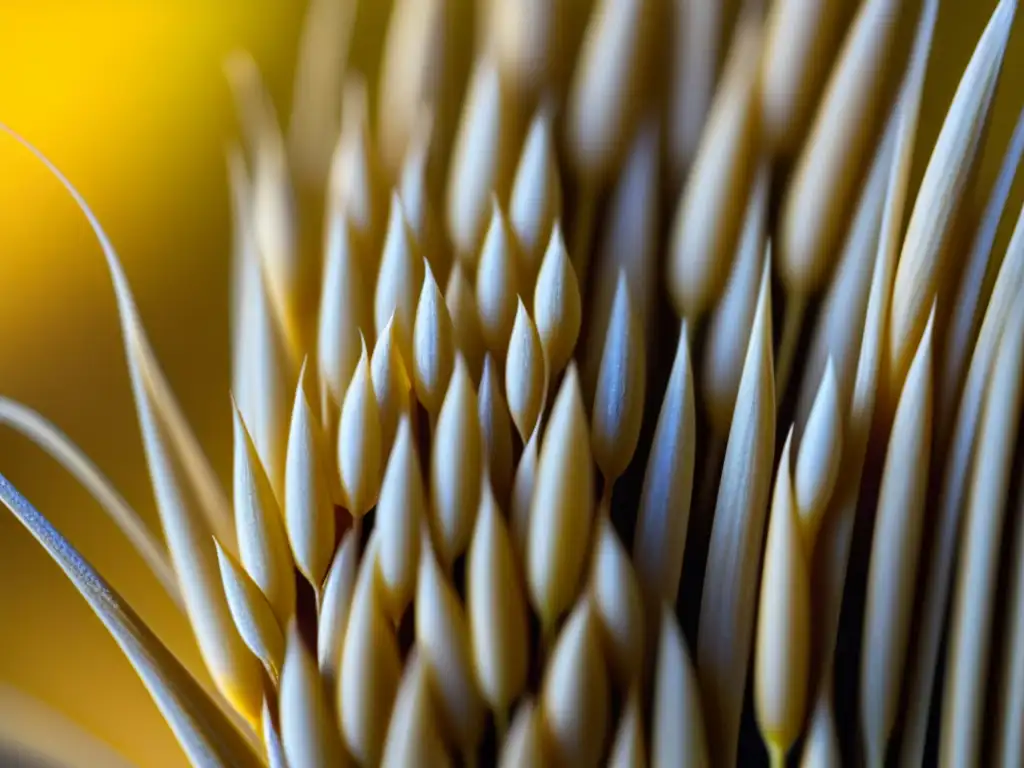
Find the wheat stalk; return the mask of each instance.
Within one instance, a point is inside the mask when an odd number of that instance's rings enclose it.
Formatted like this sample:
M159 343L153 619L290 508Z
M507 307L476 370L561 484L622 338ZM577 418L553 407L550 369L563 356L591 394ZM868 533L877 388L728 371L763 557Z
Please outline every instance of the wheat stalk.
M916 191L910 179L939 0L924 0L905 63L897 32L917 7L894 0L861 0L856 11L841 1L745 3L733 30L724 4L707 2L488 0L471 13L451 0L395 0L374 82L348 56L364 12L353 2L314 0L306 20L287 137L253 58L234 53L224 65L241 118L243 145L226 151L233 229L231 304L233 467L230 505L159 369L119 260L90 208L58 169L23 139L84 212L102 247L116 292L128 368L166 545L155 540L94 465L65 436L24 405L0 399L0 419L45 448L101 503L186 613L216 691L205 691L104 581L11 485L0 478L0 498L48 550L122 648L193 764L212 765L730 765L764 758L741 724L753 720L772 764L833 765L857 761L920 765L932 740L943 764L1019 763L1023 547L1001 547L1002 538L1022 528L1010 481L1018 456L1024 349L1024 213L1003 256L993 246L1024 143L1020 119L977 227L968 215L1017 3L1001 0L974 48ZM836 674L839 648L855 660L850 674ZM973 236L962 267L953 236ZM322 227L319 246L307 248L304 227ZM782 327L773 334L773 301L782 296Z

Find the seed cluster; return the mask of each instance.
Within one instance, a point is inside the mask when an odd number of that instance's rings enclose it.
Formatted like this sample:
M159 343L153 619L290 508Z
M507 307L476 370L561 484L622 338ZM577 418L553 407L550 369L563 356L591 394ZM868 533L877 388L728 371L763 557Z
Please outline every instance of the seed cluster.
M1004 256L992 258L993 242L1024 145L1024 112L985 210L977 217L968 201L1017 3L1000 0L963 75L915 195L908 182L939 0L908 9L896 0L747 2L730 31L718 2L487 0L475 12L447 0L395 0L374 98L359 72L345 68L356 3L313 2L287 138L252 61L239 53L228 64L247 147L228 152L235 238L233 282L233 505L224 499L154 360L117 258L96 223L117 288L132 381L171 563L143 535L139 547L187 614L219 694L210 698L168 661L152 679L126 649L195 764L346 765L736 765L769 758L772 766L919 763L1021 765L1024 751L1024 538L1018 433L1024 401L1024 212ZM120 599L95 576L83 592L114 634L140 635L104 613ZM0 495L45 545L54 536L4 483ZM0 416L45 443L44 430L4 404ZM898 51L900 24L913 31L910 50ZM244 723L216 714L222 696ZM55 556L74 579L87 566Z

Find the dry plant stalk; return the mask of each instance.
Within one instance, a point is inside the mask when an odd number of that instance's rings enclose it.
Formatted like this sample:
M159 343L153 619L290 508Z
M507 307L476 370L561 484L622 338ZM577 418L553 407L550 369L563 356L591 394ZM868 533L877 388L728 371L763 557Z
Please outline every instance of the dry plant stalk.
M1024 146L1024 117L1020 118L948 305L944 288L959 268L951 246L974 188L1017 3L999 0L962 75L917 193L909 185L938 0L922 2L908 63L897 68L896 27L915 5L898 0L746 2L733 30L727 4L701 0L488 0L475 16L453 0L397 0L387 21L379 79L370 82L346 63L366 14L356 1L311 0L286 136L253 59L234 53L225 65L241 118L242 145L227 148L233 236L230 316L233 449L230 504L159 369L119 258L83 197L48 159L7 128L63 185L95 231L114 285L133 394L164 536L160 542L78 447L28 407L0 398L0 420L36 442L75 476L124 532L188 620L215 690L206 691L95 571L4 478L0 497L61 567L121 647L195 766L444 765L734 765L752 753L740 729L750 668L754 719L776 767L802 742L801 766L852 764L857 739L872 767L898 748L901 764L918 766L931 736L944 764L1021 763L1024 674L1024 524L1011 492L1024 396L1024 211L1004 256L992 248ZM856 692L833 671L845 626L860 638ZM854 522L880 482L867 559L853 545ZM317 194L323 198L321 248L305 248L303 209ZM844 594L867 572L864 614L839 621ZM780 339L772 333L772 276L784 287ZM790 369L798 382L793 413L785 397ZM896 722L905 722L902 744L889 744ZM800 349L804 319L816 325ZM927 493L937 489L934 525Z

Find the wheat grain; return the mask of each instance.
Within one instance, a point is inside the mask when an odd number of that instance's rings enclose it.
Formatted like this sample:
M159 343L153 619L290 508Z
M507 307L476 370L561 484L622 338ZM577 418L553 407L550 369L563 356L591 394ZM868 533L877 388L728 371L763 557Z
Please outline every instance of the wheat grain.
M903 667L906 659L924 520L924 510L932 427L933 309L901 393L887 449L870 555L861 659L861 723L868 766L883 766L890 735L896 719Z
M1024 300L1018 294L1003 332L986 391L965 514L964 528L957 568L958 574L950 620L943 706L941 761L946 764L975 764L981 757L986 686L988 678L990 645L997 593L999 555L1022 402L1022 383L1024 379Z
M757 174L746 205L741 233L723 291L709 318L701 365L701 399L714 432L719 435L727 435L732 418L747 346L754 320L765 250L769 181L767 169L762 167Z
M340 727L347 750L361 764L379 764L383 749L389 721L401 674L401 662L396 639L387 619L382 601L377 562L379 540L372 533L361 560L350 608L341 659L340 682L337 687L336 708Z
M776 154L792 153L798 146L821 88L846 9L851 4L845 0L783 0L771 4L766 23L764 56L761 66L761 107L763 131L767 143Z
M599 623L606 656L617 688L624 690L638 677L642 665L644 646L644 616L640 590L634 570L627 553L607 517L603 515L597 519L588 589L594 612Z
M687 335L687 325L684 320L681 328L675 357L659 415L645 472L633 544L633 560L637 575L649 600L665 601L674 606L678 592L689 521L696 448L696 420L693 379Z
M1000 71L1016 6L1016 0L1001 0L977 46L957 89L929 161L907 228L894 283L889 332L888 387L891 395L900 389L927 318L927 310L935 294L948 260L945 255L956 216L978 153Z
M564 242L560 223L555 220L537 277L533 295L533 316L547 367L547 377L550 382L565 369L576 347L582 320L582 303L579 284Z
M734 415L729 435L711 535L698 629L697 669L703 691L710 752L716 763L733 765L754 623L761 549L771 473L775 419L775 401L771 340L770 251L763 266L756 313L736 401L742 409Z
M480 251L475 284L476 304L483 338L492 354L500 356L505 354L515 319L517 292L517 264L519 257L515 251L515 243L504 213L496 196L492 196L490 221Z
M417 399L431 415L436 416L440 409L447 389L454 365L455 349L454 333L451 320L429 264L427 265L415 317L413 333L413 382Z
M415 632L417 646L428 671L428 680L440 712L443 730L466 756L475 755L483 727L484 703L476 683L470 630L460 599L442 571L432 548L425 541L421 553L415 596L416 610Z
M448 233L458 257L470 272L475 271L480 255L479 250L490 216L493 225L494 194L503 201L510 185L514 161L514 147L519 142L515 136L513 106L496 67L491 59L484 57L476 63L462 108L459 127L455 140L447 182L446 219Z
M531 292L551 237L552 228L562 216L562 188L558 173L556 151L553 134L553 107L545 104L537 111L528 130L518 162L509 202L509 222L520 249L519 276L524 292ZM531 5L554 5L552 0Z
M865 0L860 6L841 47L784 197L780 213L777 251L781 275L791 295L808 295L828 273L831 259L847 218L861 173L860 163L881 121L886 81L891 71L889 59L904 2L900 0Z
M505 522L487 482L485 481L473 537L468 554L466 568L466 608L471 636L475 676L482 695L494 712L501 731L511 708L526 687L529 656L527 613L520 573Z
M404 209L397 193L392 193L386 237L374 294L374 314L375 326L378 336L393 315L398 346L407 371L412 372L414 358L412 349L415 315L425 270L423 258L416 245L411 231L405 218Z
M658 620L660 626L657 646L652 711L650 764L702 768L711 764L702 713L701 693L686 644L673 612L665 603L661 603Z
M517 307L516 314L508 346L505 368L505 391L511 417L522 440L526 442L538 424L547 386L546 362L537 330L520 298Z
M767 745L772 766L785 766L787 753L804 726L809 655L810 613L810 590L807 555L793 484L791 453L793 431L791 427L780 458L770 512L761 580L754 666L754 702L759 729Z
M598 622L589 600L583 599L576 604L562 628L547 665L542 690L542 707L552 754L562 764L589 766L599 764L608 730L609 706L609 684L600 642Z
M556 628L557 621L572 605L578 592L590 541L591 520L594 513L592 460L589 449L590 442L583 407L577 369L571 364L556 397L542 442L535 472L525 547L525 572L531 602L540 619L545 635L549 636Z
M646 360L643 340L644 334L634 311L625 271L620 271L595 391L591 423L591 447L594 459L603 474L605 486L602 494L610 500L613 484L629 465L637 446L643 416L646 387Z
M742 222L744 206L754 176L756 148L759 140L758 68L762 49L762 24L754 14L746 14L741 20L733 40L720 84L709 112L692 168L675 212L669 249L667 272L668 290L677 313L694 322L700 319L716 301L726 280Z
M296 566L310 584L318 591L332 559L335 527L333 503L330 496L327 454L327 446L309 405L304 390L305 366L303 367L296 390L288 441L285 480L284 520Z
M452 765L439 729L429 688L428 669L422 653L414 650L412 656L405 662L405 669L390 718L381 764L398 768L426 765L442 767Z
M287 630L287 651L281 676L279 710L281 742L288 764L297 768L301 766L343 766L348 762L323 689L316 660L306 647L294 621Z
M477 398L465 364L457 356L453 374L434 430L430 466L430 492L431 528L439 560L449 569L455 559L465 552L470 540L479 503L483 462L482 441Z

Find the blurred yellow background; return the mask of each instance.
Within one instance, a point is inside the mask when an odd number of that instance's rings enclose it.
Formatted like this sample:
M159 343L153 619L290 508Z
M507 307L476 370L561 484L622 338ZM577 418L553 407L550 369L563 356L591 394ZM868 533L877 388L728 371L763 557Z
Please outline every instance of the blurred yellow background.
M0 12L0 119L33 141L63 169L91 203L123 259L150 339L185 411L218 471L226 480L230 464L227 297L230 225L223 149L235 131L231 101L220 69L224 56L236 46L249 49L284 114L304 3L276 0L4 0ZM58 186L21 148L0 137L0 394L24 401L50 418L90 455L149 524L159 531L130 393L112 290L102 256L84 220ZM58 569L11 516L0 512L0 681L22 688L79 723L141 766L176 766L184 763L171 735L120 651ZM186 627L141 561L99 509L54 463L20 437L0 433L0 468L65 534L189 665L198 669L198 657ZM932 58L919 145L930 147L960 75L995 0L944 0ZM1024 42L1018 21L1006 62L979 187L988 187L1021 104ZM369 63L376 34L356 38L354 57ZM1014 219L1020 205L1019 183L1011 207ZM383 15L387 3L368 0Z

